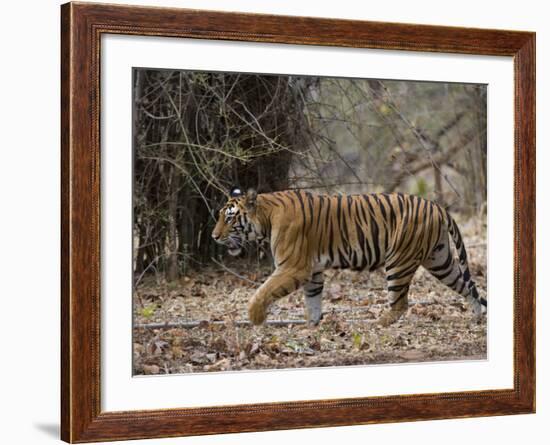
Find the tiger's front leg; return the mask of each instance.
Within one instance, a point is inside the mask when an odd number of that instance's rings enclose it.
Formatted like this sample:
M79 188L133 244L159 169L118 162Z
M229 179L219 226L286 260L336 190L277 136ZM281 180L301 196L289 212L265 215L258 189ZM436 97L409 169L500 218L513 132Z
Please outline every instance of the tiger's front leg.
M276 300L285 296L299 288L310 276L309 270L276 270L260 287L249 302L248 311L250 321L255 325L262 324L266 319L268 307Z
M322 271L318 271L313 273L311 278L304 284L304 292L306 315L308 322L316 326L320 321L322 317L322 295L324 283L324 276Z

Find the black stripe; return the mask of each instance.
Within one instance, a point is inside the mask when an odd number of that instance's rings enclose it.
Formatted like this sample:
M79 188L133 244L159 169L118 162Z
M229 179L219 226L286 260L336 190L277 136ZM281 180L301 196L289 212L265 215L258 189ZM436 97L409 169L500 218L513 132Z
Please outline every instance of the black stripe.
M398 193L397 196L398 205L400 210L401 215L403 215L403 198L402 194Z
M338 249L338 255L339 259L340 267L344 268L348 268L349 266L348 258Z
M355 223L358 242L362 250L364 251L365 237L364 233L358 221L355 222Z
M450 219L451 217L453 229L455 233L455 243L457 250L461 249L461 248L463 244L460 232L458 227L456 223L449 214Z
M386 194L381 194L381 196L385 199L388 204L390 213L390 223L391 227L396 227L397 220L396 217L395 212L392 205L391 206L391 201L388 195ZM381 204L381 207L383 207L383 204Z
M341 205L342 197L343 196L339 195L337 197L337 206L336 215L338 220L340 220L341 210Z
M408 284L403 284L401 285L389 286L388 289L389 292L398 292L402 290L407 287L408 287Z
M333 241L333 236L332 223L330 220L328 231L329 231L328 248L328 252L331 264L332 263L334 263Z
M407 275L414 271L418 268L418 264L414 263L411 266L404 270L400 272L397 272L391 275L387 276L387 280L390 281L396 279L402 278Z
M372 233L373 243L372 247L374 251L374 254L372 260L372 268L376 267L381 263L383 259L381 255L379 243L379 228L376 220L372 219ZM386 238L387 240L387 235Z
M331 204L332 200L333 199L329 198L327 200L327 208L326 219L325 223L328 227L330 217L331 215Z
M463 265L465 264L467 260L467 256L466 251L462 245L462 249L460 251L459 259L461 264Z
M322 292L323 288L322 284L321 286L312 289L308 289L304 292L306 292L306 296L311 297L311 296L315 296Z
M408 285L404 287L406 287L406 290L400 293L399 297L395 300L391 302L390 301L390 306L392 306L399 302L404 297L407 295L408 291Z
M299 201L304 221L305 223L306 216L304 204L300 191L294 190L294 193L297 197Z
M287 256L284 260L283 260L276 265L279 266L280 266L284 264L292 255Z
M323 209L324 199L324 197L322 196L318 196L319 208L319 210L317 220L317 224L319 224L320 225L322 209Z
M310 213L310 218L312 223L313 221L313 216L314 212L313 207L313 198L311 193L307 192L306 191L306 196L308 201L308 205Z
M431 267L430 268L430 272L438 272L436 271L446 270L452 262L453 259L450 251L449 250L448 255L446 260L442 265Z
M347 227L347 224L345 212L341 212L340 223L341 231L342 229L343 246L346 251L349 251L349 235Z
M273 195L274 198L282 204L284 209L286 209L286 204L285 200L284 200L277 196Z
M357 267L358 262L357 261L357 252L354 250L353 250L351 258L351 265L352 269L356 269Z

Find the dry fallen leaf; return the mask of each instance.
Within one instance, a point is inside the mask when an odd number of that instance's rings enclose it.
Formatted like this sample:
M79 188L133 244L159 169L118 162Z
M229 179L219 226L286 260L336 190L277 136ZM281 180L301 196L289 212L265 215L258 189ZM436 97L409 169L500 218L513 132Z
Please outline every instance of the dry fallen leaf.
M198 326L187 328L134 328L134 365L136 374L180 373L248 369L274 369L304 367L337 366L477 358L486 357L486 321L473 321L471 308L457 295L420 268L413 281L409 295L411 306L409 313L395 324L385 328L371 322L389 308L384 271L359 274L348 271L331 271L326 273L323 303L323 318L318 326L294 325L254 327L237 323L248 319L248 302L258 287L220 270L207 268L201 271L188 270L176 285L167 286L162 280L144 280L140 290L141 303L135 305L134 314L136 324L192 322L200 322ZM268 320L295 320L304 318L303 290L298 290L289 297L278 300L269 309ZM243 276L250 277L254 274L259 281L264 281L271 271L266 268L259 272L244 259L236 259L231 268ZM468 252L472 271L477 260L484 269L485 251L470 250ZM481 296L486 294L486 278L474 275ZM153 303L156 309L151 317L145 318L139 309ZM191 297L192 289L203 296L199 298Z
M174 359L181 359L183 356L183 352L181 348L177 346L173 346L171 351Z
M160 370L159 366L155 365L143 365L143 370L145 374L150 375L159 374Z
M223 371L230 370L231 368L231 362L228 358L224 358L215 363L214 364L205 366L204 369L206 371Z

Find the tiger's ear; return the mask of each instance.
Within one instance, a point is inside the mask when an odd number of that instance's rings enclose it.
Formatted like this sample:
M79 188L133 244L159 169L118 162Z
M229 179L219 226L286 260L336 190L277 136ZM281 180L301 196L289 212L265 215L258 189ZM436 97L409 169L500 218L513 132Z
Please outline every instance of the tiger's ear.
M255 210L256 207L257 191L251 188L247 190L245 201L245 206L247 210L251 211Z
M235 198L239 197L243 195L242 191L240 187L233 187L230 192L230 196L231 198Z

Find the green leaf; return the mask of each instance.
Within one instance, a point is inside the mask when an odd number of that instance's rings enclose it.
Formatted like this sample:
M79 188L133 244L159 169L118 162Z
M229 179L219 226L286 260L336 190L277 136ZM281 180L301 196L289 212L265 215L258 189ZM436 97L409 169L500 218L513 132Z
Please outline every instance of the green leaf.
M153 316L156 311L157 308L156 305L149 305L141 309L141 315L146 318L149 318Z
M427 193L428 189L428 187L426 182L423 178L419 178L416 183L416 193L418 196L425 197Z
M353 334L353 344L355 348L360 349L362 344L363 338L362 334L356 332L356 333Z

